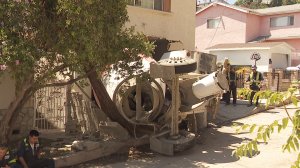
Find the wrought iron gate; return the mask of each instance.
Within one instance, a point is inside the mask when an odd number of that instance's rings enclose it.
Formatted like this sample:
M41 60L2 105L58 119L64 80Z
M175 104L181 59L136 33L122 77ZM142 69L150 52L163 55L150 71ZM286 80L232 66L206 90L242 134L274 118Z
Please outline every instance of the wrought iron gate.
M34 126L39 129L47 130L58 129L64 129L65 127L65 105L64 105L66 101L66 88L64 87L47 87L41 89L36 92L35 97L35 115Z

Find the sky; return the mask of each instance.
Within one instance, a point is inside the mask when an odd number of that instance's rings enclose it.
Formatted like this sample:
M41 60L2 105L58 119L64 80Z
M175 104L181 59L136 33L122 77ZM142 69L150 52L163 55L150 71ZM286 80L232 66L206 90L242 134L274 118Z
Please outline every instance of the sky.
M235 0L228 0L226 1L230 4L233 4L237 1Z

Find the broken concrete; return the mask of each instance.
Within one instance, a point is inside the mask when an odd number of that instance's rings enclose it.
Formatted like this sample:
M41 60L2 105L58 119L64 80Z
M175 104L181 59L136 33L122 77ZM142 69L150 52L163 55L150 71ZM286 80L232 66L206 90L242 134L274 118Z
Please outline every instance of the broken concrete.
M127 149L132 146L138 146L146 144L150 143L149 142L149 137L142 137L144 138L136 139L130 139L126 141L108 141L100 143L99 142L99 147L95 148L93 148L96 143L89 143L91 142L85 143L81 143L86 145L89 144L91 145L90 148L83 149L82 151L71 153L68 155L58 157L54 158L56 167L58 168L76 165L85 162L93 160L116 153L120 152L125 150L123 149Z

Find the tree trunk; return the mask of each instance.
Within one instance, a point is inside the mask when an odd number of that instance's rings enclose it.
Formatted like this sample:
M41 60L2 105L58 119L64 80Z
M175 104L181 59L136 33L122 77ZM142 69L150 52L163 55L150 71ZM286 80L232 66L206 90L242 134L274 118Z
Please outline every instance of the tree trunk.
M1 118L0 127L0 143L4 143L8 142L9 137L12 126L14 123L14 118L19 114L21 106L24 105L27 100L32 94L33 93L32 80L34 78L29 77L23 84L20 90L18 90L18 93L15 100L11 103L8 109L4 114L2 120Z
M126 120L124 118L118 111L118 110L115 104L111 99L105 87L104 86L102 81L98 79L98 75L96 71L94 70L90 71L92 72L87 72L89 81L90 81L92 87L95 94L96 100L105 114L113 121L117 122L126 129L127 129L130 134L132 135L133 133L133 128L134 128L132 124Z

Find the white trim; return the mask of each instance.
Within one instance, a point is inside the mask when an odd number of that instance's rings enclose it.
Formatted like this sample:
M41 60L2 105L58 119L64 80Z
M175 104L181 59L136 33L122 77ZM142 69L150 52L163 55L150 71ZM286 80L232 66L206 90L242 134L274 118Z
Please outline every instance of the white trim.
M246 47L242 48L222 48L210 49L206 49L209 51L223 51L238 50L268 50L272 48L270 47Z
M259 49L260 50L268 50L275 47L283 46L289 48L290 50L294 50L294 48L287 43L285 42L281 42L276 45L271 46L259 47L260 46L254 47L239 47L235 48L235 47L214 48L210 49L210 47L205 49L205 50L210 51L223 51L238 50L255 50ZM244 44L247 45L247 43ZM267 43L269 42L264 42ZM272 43L271 41L270 43Z
M197 12L196 11L196 15L209 8L209 7L219 5L229 8L245 13L247 13L256 15L260 15L261 14L254 11L249 10L251 9L247 10L246 8L244 9L234 5L230 5L219 2L214 2L209 5L203 8Z

